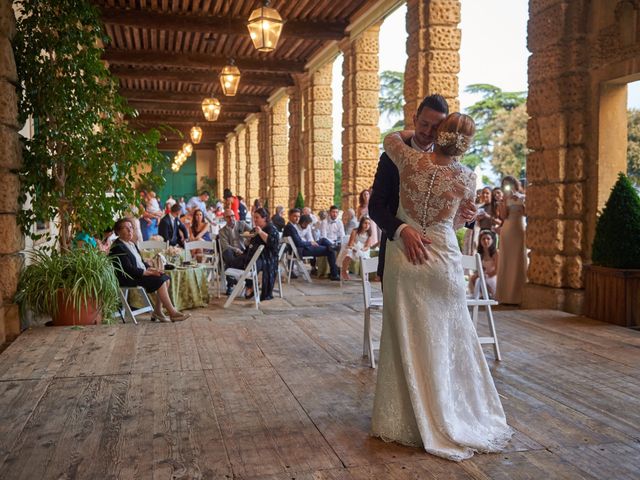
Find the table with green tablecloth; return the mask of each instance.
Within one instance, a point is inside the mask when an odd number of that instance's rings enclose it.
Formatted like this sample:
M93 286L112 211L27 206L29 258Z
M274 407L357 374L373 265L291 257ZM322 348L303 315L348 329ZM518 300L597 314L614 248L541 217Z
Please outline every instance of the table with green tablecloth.
M169 295L174 305L177 310L182 310L207 306L209 302L208 281L208 270L202 266L193 266L184 268L180 267L173 270L164 271L170 278ZM130 291L130 304L133 306L141 306L142 302L137 291Z

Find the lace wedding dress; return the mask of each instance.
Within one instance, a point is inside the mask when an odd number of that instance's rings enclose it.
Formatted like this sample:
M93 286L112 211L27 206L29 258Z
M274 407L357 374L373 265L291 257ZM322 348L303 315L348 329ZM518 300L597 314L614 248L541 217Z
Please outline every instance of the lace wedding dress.
M425 265L415 265L409 262L403 250L402 240L388 242L384 275L384 304L379 366L372 422L372 434L386 440L424 448L427 452L458 462L476 453L501 451L512 435L466 305L463 271L455 230L463 225L458 208L463 198L472 200L475 195L475 176L469 169L457 162L446 166L433 164L433 154L418 152L405 145L398 133L385 138L385 151L398 167L400 175L400 204L397 216L432 240L428 250L431 256Z

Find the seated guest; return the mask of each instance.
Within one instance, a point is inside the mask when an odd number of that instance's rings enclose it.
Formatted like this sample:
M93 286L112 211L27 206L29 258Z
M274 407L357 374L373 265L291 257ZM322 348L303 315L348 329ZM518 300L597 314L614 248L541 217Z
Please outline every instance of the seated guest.
M207 241L211 241L210 229L210 225L203 213L203 211L198 209L193 214L190 230L190 241L198 241L202 240ZM199 263L203 262L203 256L203 249L194 249L190 251Z
M254 212L252 218L254 226L252 233L254 234L247 248L242 255L234 256L226 266L239 269L245 269L259 246L264 245L265 247L256 264L257 271L262 273L262 286L260 296L260 300L268 300L273 299L273 290L278 269L278 260L279 236L275 227L269 220L268 211L263 208L257 208ZM245 298L249 299L253 297L256 286L253 285L251 280L247 280Z
M235 214L232 209L227 209L224 214L226 225L220 229L219 234L222 256L225 265L230 265L233 261L234 257L239 257L245 252L246 248L245 239L241 236L252 229L243 221L236 221ZM227 277L227 295L230 295L232 289L235 284L235 280L231 277Z
M178 203L174 203L170 209L170 213L162 218L159 225L159 235L172 246L176 246L177 245L184 248L184 242L188 239L189 235L187 228L180 220L179 217L181 213L181 207Z
M367 216L363 216L360 220L358 227L351 232L347 245L343 245L337 260L341 267L341 277L346 281L350 280L349 273L349 265L352 260L360 258L370 258L370 250L372 243L371 222Z
M339 250L342 240L345 235L344 225L338 219L339 210L337 206L334 205L330 207L328 218L322 221L320 228L320 238L328 240L332 248L336 250Z
M286 223L285 219L283 217L284 207L280 206L276 206L276 211L275 213L271 219L271 221L280 233L281 232L283 231Z
M154 312L151 317L154 320L167 322L184 320L191 315L184 314L176 310L170 299L168 289L169 277L161 271L153 268L149 268L142 258L136 244L132 242L134 227L129 219L120 219L115 223L114 231L118 237L112 244L109 254L116 268L116 276L121 287L130 287L141 286L149 293L156 293L156 300L154 304ZM169 314L169 318L164 315L162 311L163 305Z
M350 208L344 212L342 219L344 226L345 232L345 236L349 236L354 229L358 228L358 220L355 213L354 209Z
M335 253L326 239L322 239L318 242L311 240L303 240L300 235L297 225L301 221L300 210L296 208L289 210L289 222L284 229L283 236L292 238L298 252L301 256L326 257L330 267L330 279L336 281L340 281ZM304 221L307 222L311 219L305 215Z

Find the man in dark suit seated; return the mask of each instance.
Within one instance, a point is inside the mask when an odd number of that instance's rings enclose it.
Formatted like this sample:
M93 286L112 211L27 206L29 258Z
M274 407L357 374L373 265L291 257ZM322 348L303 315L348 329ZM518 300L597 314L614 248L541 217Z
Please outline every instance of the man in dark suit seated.
M160 221L158 231L165 241L168 241L170 246L174 246L178 245L183 248L185 241L188 237L188 231L185 225L180 221L179 217L181 213L181 206L177 203L171 206L170 213L164 216Z
M318 242L311 240L303 240L298 229L298 224L301 217L301 211L297 208L289 210L289 221L284 228L283 237L291 237L301 257L308 256L319 257L326 256L330 267L330 279L334 281L340 281L339 273L337 265L335 251L331 248L331 244L327 239L322 239Z

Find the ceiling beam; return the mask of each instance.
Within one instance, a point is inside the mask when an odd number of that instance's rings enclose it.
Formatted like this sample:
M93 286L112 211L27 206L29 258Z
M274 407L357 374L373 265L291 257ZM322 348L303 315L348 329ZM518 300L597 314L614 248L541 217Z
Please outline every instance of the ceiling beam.
M131 124L152 126L167 125L169 126L174 125L192 125L196 124L203 125L210 123L215 125L228 126L235 126L243 122L245 116L233 118L221 119L215 122L207 122L202 115L194 116L164 115L148 114L143 114L131 120Z
M141 112L151 110L174 110L187 113L187 112L194 115L202 113L201 104L201 99L195 97L193 102L189 103L173 103L161 101L143 101L131 100L128 102L130 106ZM248 105L231 105L224 103L221 107L221 112L232 113L256 113L260 111L260 106L256 105L252 106Z
M102 20L108 24L159 30L167 30L214 34L249 35L245 18L216 17L191 14L161 13L149 10L136 10L102 6ZM348 21L317 21L287 20L284 25L281 33L282 38L295 38L315 40L341 40L345 35L345 31Z
M229 57L210 54L194 53L181 53L162 51L123 50L106 48L103 58L111 65L163 66L170 67L200 69L214 69L221 70L229 61ZM235 63L241 71L271 72L280 73L303 73L305 62L283 60L240 57L234 57Z
M198 84L220 83L218 73L199 71L163 70L158 70L150 68L127 68L120 66L111 66L110 70L112 74L121 79L171 81ZM258 75L254 73L241 73L240 85L262 86L275 88L280 87L293 86L293 81L290 76L270 74Z
M136 101L159 101L167 103L184 104L200 103L207 94L196 92L175 92L159 90L125 89L120 89L120 94L128 99L129 102ZM259 105L266 104L268 97L266 96L241 94L232 97L222 96L218 97L224 107L235 105Z

